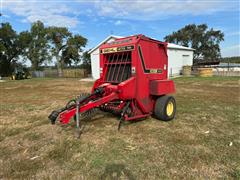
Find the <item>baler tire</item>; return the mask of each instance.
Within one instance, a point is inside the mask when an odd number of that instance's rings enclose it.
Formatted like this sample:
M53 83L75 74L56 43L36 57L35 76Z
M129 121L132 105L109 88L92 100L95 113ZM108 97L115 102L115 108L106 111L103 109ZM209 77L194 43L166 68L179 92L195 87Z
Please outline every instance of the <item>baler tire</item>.
M156 101L154 109L154 114L157 119L165 121L169 121L173 119L175 117L176 109L176 102L173 96L162 96L160 97L156 100ZM168 116L167 111L167 107L169 103L171 103L173 107L173 110L170 116L169 114Z

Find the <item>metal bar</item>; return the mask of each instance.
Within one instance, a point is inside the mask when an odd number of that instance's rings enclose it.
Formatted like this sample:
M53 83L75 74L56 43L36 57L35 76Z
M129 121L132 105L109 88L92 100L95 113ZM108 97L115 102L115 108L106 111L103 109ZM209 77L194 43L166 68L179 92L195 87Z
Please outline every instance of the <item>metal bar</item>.
M109 54L105 56L104 57L104 62L103 66L104 66L102 74L103 74L103 77L106 82L106 78L108 71L107 66L107 62L110 55Z
M127 68L126 69L126 78L123 79L126 80L130 77L131 73L131 64L126 64ZM129 59L131 62L131 55L130 53ZM127 61L128 63L128 58Z
M109 68L108 70L109 66L108 68L109 59L111 58L111 53L110 55L108 54L106 58L106 63L105 64L106 68L105 66L106 71L105 69L106 73L104 77L104 80L107 81L107 77L109 73Z
M128 66L127 79L130 77L131 77L131 64L126 65Z
M108 68L106 81L109 81L109 77L111 73L112 68L111 67L112 65L111 64L106 67ZM109 57L112 57L112 60L114 58L115 54L111 54L113 55ZM109 62L111 62L111 58L109 58Z
M122 64L120 66L120 73L118 77L118 82L121 82L121 78L123 73L124 66L126 62L124 62L124 58L125 56L126 58L127 54L125 51L122 58L123 58L122 60Z
M121 62L123 63L118 62L116 63L106 63L106 65L108 65L115 64L113 65L118 64L131 64L131 62Z
M78 139L80 136L80 112L79 111L80 107L80 103L79 99L77 99L76 104L76 125L77 129L76 132Z
M120 53L117 53L116 60L115 59L115 64L113 64L114 66L113 72L111 77L110 77L112 82L114 82L115 74L116 66L117 66L116 62L118 62L119 54Z
M124 73L126 65L125 63L124 66L124 67L122 71L122 74L120 82L124 81L123 80L123 77L125 73ZM127 60L128 58L128 57L130 53L131 52L128 52L126 58Z
M119 64L118 71L115 81L119 82L118 79L120 71L123 61L123 59L125 52L120 53L122 54L121 60L120 60Z
M114 66L115 66L114 62L116 61L117 55L118 54L114 54L113 56L114 58L112 60L112 64L110 65L111 69L111 71L108 81L110 81L111 83L112 79L112 78L114 74Z
M113 55L112 64L110 64L110 73L108 79L108 81L111 81L111 78L113 74L113 70L114 62L113 64L114 60L115 62L116 54Z

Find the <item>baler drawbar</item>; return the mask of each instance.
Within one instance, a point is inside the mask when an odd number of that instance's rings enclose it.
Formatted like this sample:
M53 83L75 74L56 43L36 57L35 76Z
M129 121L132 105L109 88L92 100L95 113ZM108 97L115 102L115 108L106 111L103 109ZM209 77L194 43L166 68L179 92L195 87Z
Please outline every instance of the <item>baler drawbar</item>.
M175 89L173 81L168 79L168 66L167 43L152 39L141 34L117 39L113 42L102 44L100 47L100 78L95 82L90 95L81 96L75 99L69 101L65 107L54 111L48 116L53 125L59 116L61 124L68 124L73 116L76 120L78 130L82 129L80 121L83 114L91 114L91 111L95 108L99 108L100 110L112 112L121 116L118 128L119 129L122 122L144 118L148 116L153 115L155 118L167 121L172 119L175 117L176 107L176 103L173 96L168 96L167 94L175 93Z

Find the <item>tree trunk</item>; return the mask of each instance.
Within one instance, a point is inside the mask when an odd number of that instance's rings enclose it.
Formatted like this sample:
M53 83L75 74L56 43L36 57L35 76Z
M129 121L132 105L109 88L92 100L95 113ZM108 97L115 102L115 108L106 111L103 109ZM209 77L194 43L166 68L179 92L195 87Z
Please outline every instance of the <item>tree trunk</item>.
M35 71L37 71L39 67L39 64L37 60L33 60L32 63L32 69Z
M63 73L62 64L60 58L61 57L57 54L56 56L57 62L58 76L59 77L63 77Z

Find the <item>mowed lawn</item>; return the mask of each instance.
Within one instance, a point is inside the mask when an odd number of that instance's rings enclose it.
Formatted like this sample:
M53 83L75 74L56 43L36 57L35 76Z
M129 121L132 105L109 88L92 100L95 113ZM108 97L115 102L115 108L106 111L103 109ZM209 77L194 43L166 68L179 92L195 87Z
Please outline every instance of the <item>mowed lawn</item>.
M80 139L76 139L73 124L63 128L58 124L53 126L49 123L48 116L51 111L59 107L63 107L68 100L83 92L90 92L93 83L81 82L77 79L34 79L0 82L0 120L0 179L137 179L215 179L219 178L232 179L240 179L240 79L227 77L199 78L175 78L177 93L176 92L177 112L176 117L173 121L167 122L160 121L150 117L142 121L122 126L121 131L117 131L118 120L116 116L106 113L98 113L95 118L88 122Z

